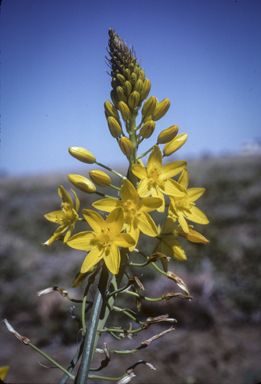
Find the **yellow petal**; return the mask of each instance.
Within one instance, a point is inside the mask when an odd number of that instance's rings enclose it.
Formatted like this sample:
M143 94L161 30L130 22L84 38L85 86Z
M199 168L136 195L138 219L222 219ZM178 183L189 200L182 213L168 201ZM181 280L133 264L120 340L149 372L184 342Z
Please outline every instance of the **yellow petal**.
M170 196L181 197L185 196L187 193L185 189L177 182L175 180L169 179L165 181L163 185L159 185L158 187L161 192L165 194Z
M97 246L92 249L92 250L86 257L81 267L81 273L85 273L87 272L101 260L104 255L104 248L100 248Z
M155 223L149 214L145 212L142 212L138 217L138 219L137 224L140 231L146 235L149 236L153 237L157 236L158 233L157 228Z
M80 207L80 202L74 190L71 189L75 197L75 204L76 212L78 212Z
M113 244L120 247L127 248L128 248L135 245L135 241L130 235L125 233L122 233L114 239Z
M178 215L178 220L180 225L185 233L188 233L189 231L189 227L183 215L181 214Z
M160 148L156 145L155 145L149 157L147 165L147 169L149 174L154 168L161 169L162 165L162 154Z
M189 173L187 169L188 168L184 168L179 178L178 182L183 188L187 189L189 182Z
M137 191L140 197L146 197L150 195L151 193L149 189L149 185L148 180L149 179L145 178L144 179L140 181L138 186Z
M89 231L85 232L82 232L78 233L73 236L67 241L67 245L75 249L82 250L87 252L91 250L91 249L95 247L95 238L93 234L93 232Z
M112 244L110 248L110 252L108 254L104 256L104 260L107 267L112 274L118 274L120 265L120 252L118 248L118 247L113 244Z
M121 208L115 208L108 216L106 220L106 226L109 226L110 228L110 234L111 238L113 238L119 235L120 232L122 231L124 223L124 216L123 209Z
M139 198L138 193L132 184L129 180L125 179L122 183L121 190L120 194L121 194L122 201L125 202L128 200L130 200L136 205L138 205L139 201Z
M148 178L147 177L147 171L145 167L139 164L133 164L132 167L132 173L140 179Z
M194 206L190 209L191 213L188 211L184 211L184 214L187 219L197 223L202 224L204 225L209 223L209 221L204 213L198 208Z
M60 185L58 189L59 196L62 198L62 202L64 203L68 203L71 207L74 207L73 202L71 198L67 192L64 188L64 187Z
M188 196L188 200L189 202L193 202L197 200L205 191L205 189L203 188L191 188L187 190Z
M162 201L160 198L150 197L146 197L141 200L140 200L137 208L139 212L150 212L158 208L162 205Z
M83 209L83 215L86 220L93 230L98 233L101 231L101 228L105 227L105 220L96 212L92 210Z
M46 219L52 222L53 222L57 223L59 220L63 220L64 218L64 213L60 210L58 211L54 211L43 216L46 218Z
M114 209L118 207L122 207L123 209L123 205L122 201L119 200L114 198L105 198L107 199L102 199L97 201L92 204L96 209L107 212L111 212Z
M169 178L173 177L178 174L186 167L187 163L186 161L173 161L162 166L161 170L161 174L163 178Z

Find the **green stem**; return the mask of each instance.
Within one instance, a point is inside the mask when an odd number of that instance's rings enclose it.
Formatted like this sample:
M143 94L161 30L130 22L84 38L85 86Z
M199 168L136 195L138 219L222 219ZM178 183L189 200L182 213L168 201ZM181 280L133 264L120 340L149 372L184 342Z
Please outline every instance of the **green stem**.
M65 373L72 379L76 378L69 372L54 360L45 353L38 348L36 346L29 342L28 345L39 353L51 362L57 367Z
M150 152L153 148L155 146L153 146L141 155L137 158L140 159Z
M89 322L88 332L85 337L82 356L82 360L80 366L76 379L75 384L86 384L88 376L90 366L93 355L94 348L94 343L97 332L97 327L99 320L100 315L106 290L108 278L108 271L106 265L104 264L103 268L101 273L100 280L96 293Z
M116 171L113 170L105 165L102 164L98 162L96 162L96 164L113 173L119 177L123 179L125 179L127 178Z

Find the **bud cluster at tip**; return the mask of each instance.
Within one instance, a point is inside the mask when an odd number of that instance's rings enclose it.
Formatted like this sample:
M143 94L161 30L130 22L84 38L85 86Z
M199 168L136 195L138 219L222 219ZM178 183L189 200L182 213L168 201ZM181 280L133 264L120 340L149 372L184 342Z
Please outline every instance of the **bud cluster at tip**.
M111 99L114 105L120 112L124 121L130 117L130 113L140 107L142 102L147 98L150 91L151 85L149 79L145 79L145 72L140 66L136 58L136 55L132 47L129 48L125 42L117 35L113 29L109 29L109 39L107 51L111 58L106 57L109 66L111 70L109 74L112 77L111 86L112 84ZM129 108L130 112L126 112Z

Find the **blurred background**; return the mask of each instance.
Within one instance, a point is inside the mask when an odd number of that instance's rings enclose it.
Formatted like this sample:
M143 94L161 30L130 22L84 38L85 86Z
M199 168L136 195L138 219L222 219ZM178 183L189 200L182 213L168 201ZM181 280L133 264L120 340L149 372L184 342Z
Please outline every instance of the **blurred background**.
M110 82L105 59L109 28L113 28L128 43L133 45L141 66L152 83L151 93L161 100L168 96L172 105L166 116L158 122L155 134L141 146L141 152L155 143L155 139L161 130L175 124L189 136L187 143L167 161L183 159L189 160L190 186L207 188L198 204L211 221L208 226L195 225L196 229L210 240L210 245L182 244L189 259L183 263L173 261L170 269L185 280L193 297L191 302L174 299L163 304L151 305L143 303L140 319L167 313L178 320L175 333L152 343L150 347L136 355L115 356L107 371L113 376L119 376L139 359L146 359L157 367L156 373L143 366L137 367L135 382L226 383L254 384L261 380L260 360L261 284L260 244L261 212L261 173L260 126L261 72L260 26L261 4L257 1L235 0L207 1L135 1L63 1L3 0L1 4L1 160L0 168L1 238L0 308L1 318L7 318L16 329L66 367L77 348L78 325L67 313L71 304L56 293L38 298L35 292L53 285L63 286L73 296L80 296L82 290L69 287L82 262L84 255L57 244L45 249L41 244L51 236L55 227L42 216L61 207L57 189L60 183L69 191L68 173L88 174L92 167L79 163L68 154L68 146L82 146L91 151L100 162L126 173L123 157L116 142L110 136L103 110L103 102L109 98ZM58 381L61 375L57 370L44 368L40 364L50 366L48 362L15 339L0 325L0 365L10 365L7 382L36 381L40 383ZM141 279L148 293L155 297L175 289L171 283L158 279L151 268ZM130 348L141 343L138 336L132 340L124 339L115 347ZM88 208L95 197L78 192L82 208ZM141 334L141 341L167 328L154 326ZM116 346L111 338L104 337L111 348ZM103 358L98 356L95 365Z

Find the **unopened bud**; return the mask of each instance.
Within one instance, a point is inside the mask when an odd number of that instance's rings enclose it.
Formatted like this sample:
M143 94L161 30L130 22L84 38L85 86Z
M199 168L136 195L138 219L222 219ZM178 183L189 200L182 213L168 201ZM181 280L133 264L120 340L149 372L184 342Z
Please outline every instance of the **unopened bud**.
M118 138L121 134L122 130L120 125L117 120L113 117L109 116L107 120L109 128L111 134L114 138Z
M156 123L152 120L148 120L150 121L145 122L141 128L140 132L141 136L145 138L149 138L153 133L155 129Z
M155 96L151 96L150 98L146 100L143 106L142 110L142 114L143 118L147 118L145 117L152 115L155 109L157 100Z
M184 133L177 136L171 141L165 145L163 149L163 153L165 156L169 156L179 149L187 140L188 136L187 133Z
M122 137L118 142L121 150L125 156L129 158L131 155L134 149L134 146L132 142L126 137Z
M117 110L108 99L104 104L105 112L107 119L110 116L114 117L118 122L119 120L119 115Z
M164 144L168 143L175 138L178 132L178 126L176 125L174 125L162 131L158 136L157 143L160 144Z
M93 182L100 187L104 188L110 185L111 183L111 179L105 172L98 170L91 170L89 173L89 175Z
M123 102L127 103L127 97L124 90L121 86L118 86L116 89L117 97L119 101L125 101Z
M143 85L141 93L141 98L142 102L144 100L148 97L151 87L151 83L149 79L145 79L143 83Z
M136 81L137 81L137 75L134 71L132 74L131 72L130 81L133 86L134 86Z
M140 94L141 94L143 86L143 81L140 79L139 78L135 84L134 89L134 91L136 91Z
M68 177L69 181L77 188L82 191L86 193L92 194L93 193L96 191L96 188L94 184L88 179L80 175L75 175L69 174Z
M118 107L121 113L122 118L125 122L130 119L131 115L130 110L128 106L125 102L121 101L120 101L118 105Z
M131 94L132 90L132 86L130 82L129 81L125 81L125 84L124 82L123 87L125 91L127 96L129 96Z
M131 93L129 97L128 102L129 107L133 110L138 106L140 99L140 94L136 91L135 91Z
M119 100L118 100L116 91L113 89L110 94L111 98L111 99L113 103L116 108L118 107L118 104Z
M78 160L85 163L90 164L92 164L97 161L96 160L95 156L93 155L87 150L83 148L79 147L69 147L69 153Z
M138 78L139 79L143 81L145 78L145 71L142 69L141 68Z
M117 74L116 77L119 83L123 85L126 80L124 76L120 74Z
M153 113L152 118L155 122L156 121L162 118L167 112L170 106L170 100L167 98L166 98L156 105L155 109Z

